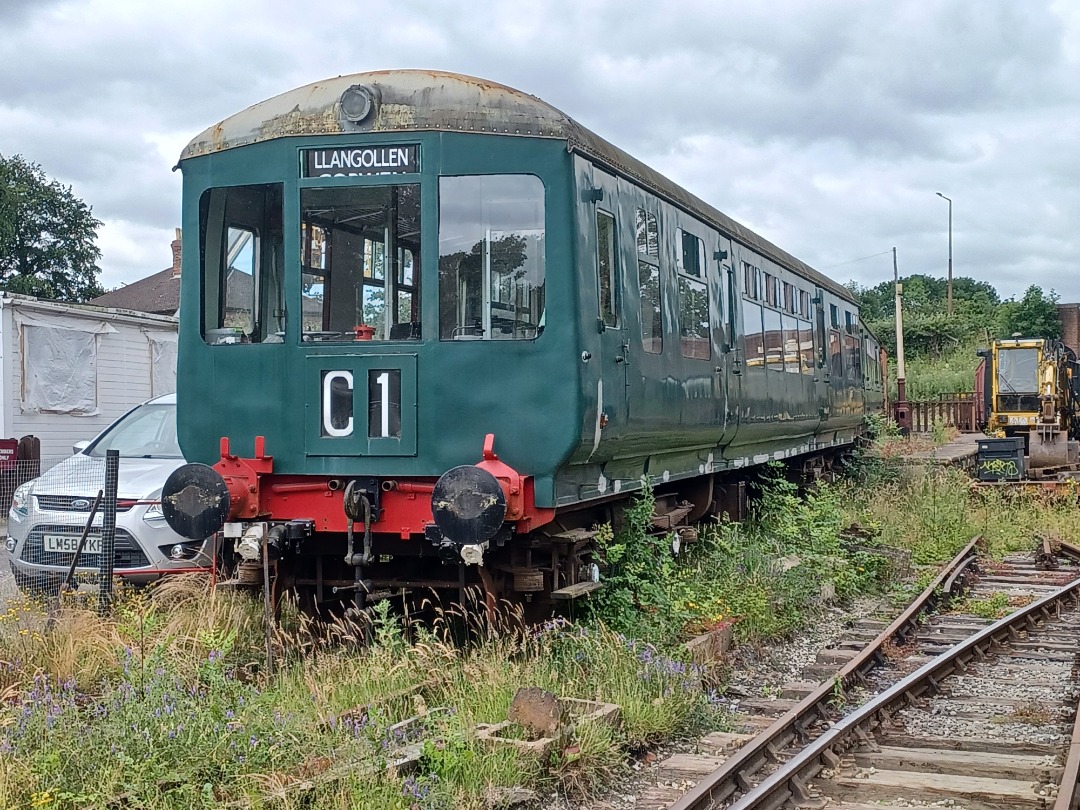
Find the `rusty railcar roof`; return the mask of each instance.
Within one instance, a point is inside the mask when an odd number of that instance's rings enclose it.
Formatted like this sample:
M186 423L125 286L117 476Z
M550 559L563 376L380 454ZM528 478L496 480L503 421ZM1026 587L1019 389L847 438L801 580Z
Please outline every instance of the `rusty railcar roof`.
M377 132L396 132L429 130L539 137L565 140L569 148L642 185L662 197L709 222L734 239L849 301L854 301L850 291L784 251L540 99L495 82L454 73L426 70L392 70L351 74L323 80L287 92L254 105L215 124L196 136L181 153L182 160L281 137ZM340 101L343 93L352 86L366 87L373 97L372 114L355 124L342 113Z

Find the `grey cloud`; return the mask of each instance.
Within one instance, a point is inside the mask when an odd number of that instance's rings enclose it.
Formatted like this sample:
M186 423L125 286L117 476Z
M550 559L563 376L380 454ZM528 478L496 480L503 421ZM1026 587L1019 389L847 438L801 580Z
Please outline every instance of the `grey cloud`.
M157 270L167 262L167 240L178 219L179 178L154 143L183 142L216 121L264 98L330 75L391 67L434 67L482 76L538 95L811 264L829 265L899 247L901 272L945 272L946 206L933 192L940 190L955 198L955 272L995 281L1006 295L1022 293L1029 274L1080 299L1080 283L1067 276L1080 250L1074 222L1080 221L1080 167L1073 135L1080 128L1075 55L1067 49L1080 32L1068 27L1049 2L879 0L640 2L543 0L527 5L481 1L452 7L439 0L371 0L362 5L335 2L299 10L290 0L191 0L132 5L123 13L110 1L0 2L5 35L0 42L0 153L22 152L80 193L109 224L110 245L126 233L164 241L160 251L123 246L103 259L111 277ZM892 275L890 255L839 266L834 276L874 284Z

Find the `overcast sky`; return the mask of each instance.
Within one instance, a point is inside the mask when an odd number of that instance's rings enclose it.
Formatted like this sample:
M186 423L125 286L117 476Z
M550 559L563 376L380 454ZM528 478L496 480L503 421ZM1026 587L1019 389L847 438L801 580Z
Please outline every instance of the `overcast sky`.
M436 68L488 78L539 96L827 275L869 286L892 278L891 247L897 247L900 273L947 273L949 205L935 191L953 199L954 274L991 281L1004 296L1020 296L1030 283L1057 290L1065 301L1080 301L1080 2L1073 0L707 0L675 3L616 0L451 3L429 0L300 3L280 0L0 0L0 155L21 154L76 191L101 219L102 283L109 289L168 267L173 230L179 223L181 176L171 171L184 145L204 128L254 102L329 76L386 68Z

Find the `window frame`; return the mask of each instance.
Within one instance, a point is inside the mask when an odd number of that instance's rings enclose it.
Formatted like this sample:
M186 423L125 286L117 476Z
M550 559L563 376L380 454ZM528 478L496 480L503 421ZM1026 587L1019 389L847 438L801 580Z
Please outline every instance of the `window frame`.
M476 245L482 244L480 289L480 327L465 325L460 313L462 302L459 288L448 299L445 279L439 274L437 296L439 303L436 319L439 340L444 342L477 340L499 342L535 341L543 334L546 322L549 219L547 184L539 174L526 171L514 172L472 173L467 172L439 175L436 182L437 199L435 237L440 268L445 257L459 254L443 254L445 182L468 180L492 180L496 178L529 178L538 184L539 196L532 199L533 204L540 203L540 227L490 227L490 221L485 229L487 235L497 232L520 235L526 233L536 238L540 248L536 255L526 254L542 274L541 283L529 289L529 311L535 310L535 321L524 322L516 318L509 319L511 330L508 334L504 325L498 335L494 332L494 313L496 303L506 303L496 298L491 246L486 237ZM444 321L448 302L452 304L456 312L448 336ZM518 289L514 278L509 278L511 295Z
M385 343L415 342L423 338L424 329L421 288L424 229L424 191L420 176L416 174L396 173L392 175L373 175L302 179L299 186L297 232L300 273L299 327L298 339L303 343L316 342L340 345L359 341ZM335 248L333 234L338 231L355 236L360 244L353 250L354 258L359 257L359 267L351 271L338 268L336 272L349 274L354 294L359 293L362 311L366 301L365 290L381 290L384 296L381 313L382 330L377 329L368 337L362 336L359 326L373 327L363 315L364 323L341 329L334 329L334 301L343 294L341 290L330 290ZM365 228L334 228L306 215L305 196L372 192L381 189L394 204L387 206L388 217L382 224L383 241L372 237ZM412 244L404 247L397 238L402 218L400 208L403 189L414 189L419 238ZM304 306L307 297L304 288L310 276L323 285L323 294L319 301L319 329L306 329ZM316 267L311 261L315 244L314 227L323 232L322 243L327 249L321 256L329 256L330 267ZM409 321L398 321L399 295L402 291L411 295ZM408 253L412 258L412 282L408 285L398 279L404 279L404 259ZM380 253L381 279L376 275L375 254ZM389 231L393 231L392 245L388 246L385 241ZM407 327L395 335L395 327ZM371 275L366 271L371 264Z
M646 335L645 303L648 299L642 293L639 308L641 343L644 353L662 356L664 348L663 299L663 281L660 271L659 248L661 237L659 230L658 216L646 208L637 205L635 219L635 243L637 255L638 283L638 290L643 292L642 274L645 270L655 280L656 294L655 308L650 314L650 323L658 328ZM655 237L654 242L650 242L650 223ZM642 237L644 233L645 252L642 251Z
M250 344L283 343L287 324L285 239L282 225L286 208L285 182L273 182L210 186L202 191L199 198L199 328L202 341L211 346ZM230 278L233 269L241 276L248 276L229 259L232 231L250 234L251 268L250 293L243 292L243 307L235 309L248 319L248 325L229 326ZM246 217L242 210L257 202L259 208Z
M698 235L679 227L676 231L676 268L676 282L679 305L678 310L678 333L681 355L688 359L711 360L712 354L712 310L707 281L708 277L705 243ZM694 343L686 342L689 337L684 317L686 313L685 305L686 293L691 290L704 294L705 310L705 335L700 335L695 330ZM688 241L692 239L696 247L694 252L699 273L691 272L685 265L684 258L687 254ZM687 351L694 346L705 351Z
M621 328L621 273L619 267L618 237L617 220L614 214L598 207L594 221L596 229L596 253L598 316L606 328L617 329ZM604 281L603 262L601 258L601 230L600 223L602 218L609 222L608 269L607 275L608 296L604 295ZM605 311L605 303L609 308ZM605 315L610 315L610 319Z

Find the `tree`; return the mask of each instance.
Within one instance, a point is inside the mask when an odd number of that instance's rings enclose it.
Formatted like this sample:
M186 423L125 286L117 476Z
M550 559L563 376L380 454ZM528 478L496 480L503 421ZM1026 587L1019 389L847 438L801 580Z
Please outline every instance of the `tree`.
M993 322L1002 304L995 288L987 282L964 277L954 277L954 316L947 316L947 280L921 274L902 277L906 352L911 356L939 357L957 346L975 339L985 340L987 325ZM894 281L888 280L870 288L861 288L856 282L847 285L860 302L861 317L891 354L895 352Z
M7 158L0 154L0 289L50 299L81 302L104 293L98 279L100 268L96 265L102 254L96 244L97 229L102 223L92 216L91 208L72 193L71 187L49 180L40 166L25 160L19 155Z
M1006 338L1018 333L1023 338L1041 338L1058 339L1061 334L1061 323L1057 308L1058 294L1052 290L1046 295L1038 285L1030 285L1020 301L1010 300L1003 302L999 308L996 329L998 337Z

